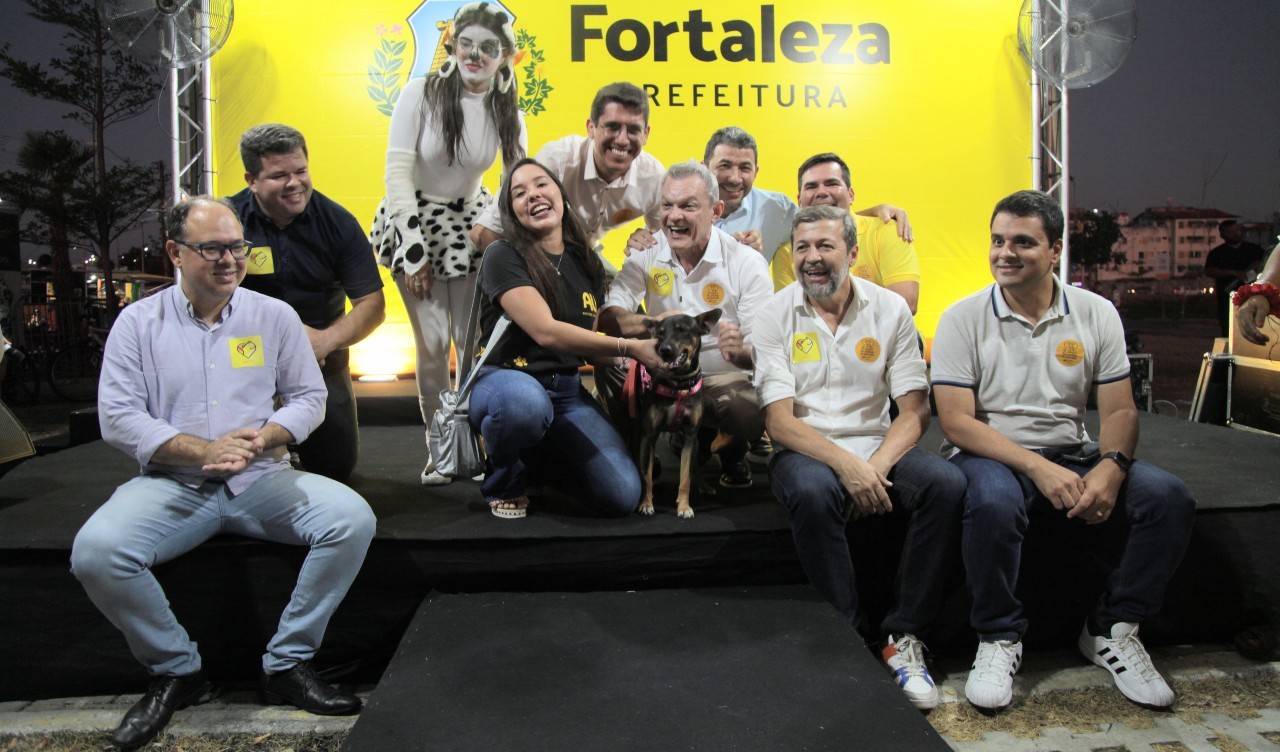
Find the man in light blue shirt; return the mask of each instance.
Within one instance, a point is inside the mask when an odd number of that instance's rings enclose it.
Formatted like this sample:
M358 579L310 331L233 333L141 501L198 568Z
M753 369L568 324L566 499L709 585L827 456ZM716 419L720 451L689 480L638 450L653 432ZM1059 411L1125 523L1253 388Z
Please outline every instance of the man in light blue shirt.
M154 677L146 694L130 709L112 735L113 744L126 750L144 746L166 726L174 711L212 696L197 648L175 618L151 567L179 556L219 533L229 532L260 539L310 547L296 587L263 658L261 694L265 703L289 703L317 714L342 715L358 712L360 699L320 681L310 665L329 620L359 570L376 526L373 514L361 496L335 480L291 469L285 445L303 440L323 421L326 390L302 322L288 304L241 288L249 246L231 206L208 196L180 201L169 213L167 252L181 275L181 283L124 309L106 344L99 394L99 413L104 440L138 460L141 474L119 488L79 531L72 550L72 569L93 602L124 635L134 655Z
M703 162L716 176L725 210L714 226L762 253L767 263L771 261L778 247L790 240L791 225L797 209L791 199L783 194L753 186L759 171L757 142L749 133L737 126L727 126L714 132L706 145Z

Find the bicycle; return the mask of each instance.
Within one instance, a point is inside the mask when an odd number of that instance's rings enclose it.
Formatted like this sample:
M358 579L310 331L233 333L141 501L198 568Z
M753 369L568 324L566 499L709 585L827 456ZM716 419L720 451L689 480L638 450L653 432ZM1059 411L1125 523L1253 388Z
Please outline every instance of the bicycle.
M100 374L103 360L104 331L91 326L88 343L74 344L61 349L54 354L48 366L48 380L55 393L68 401L79 402L96 401Z
M42 383L45 379L37 359L18 346L12 344L5 354L3 361L5 370L2 388L3 399L7 404L21 406L32 405L38 403Z

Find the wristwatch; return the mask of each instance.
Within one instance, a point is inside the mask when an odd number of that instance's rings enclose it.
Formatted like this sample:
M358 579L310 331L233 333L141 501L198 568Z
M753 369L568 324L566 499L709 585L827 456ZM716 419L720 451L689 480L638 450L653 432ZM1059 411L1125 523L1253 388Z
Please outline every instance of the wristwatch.
M1134 461L1122 453L1118 451L1112 451L1102 454L1100 459L1104 460L1108 459L1114 461L1127 475Z

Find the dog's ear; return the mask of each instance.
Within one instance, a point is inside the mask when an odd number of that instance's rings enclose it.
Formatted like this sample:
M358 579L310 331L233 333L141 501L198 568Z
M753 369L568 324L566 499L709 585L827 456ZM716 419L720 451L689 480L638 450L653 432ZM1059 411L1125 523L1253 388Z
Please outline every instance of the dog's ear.
M716 308L700 314L696 318L701 334L705 335L710 333L715 324L718 322L722 314L722 309Z
M655 336L659 325L658 320L651 317L647 317L642 320L642 322L650 336Z

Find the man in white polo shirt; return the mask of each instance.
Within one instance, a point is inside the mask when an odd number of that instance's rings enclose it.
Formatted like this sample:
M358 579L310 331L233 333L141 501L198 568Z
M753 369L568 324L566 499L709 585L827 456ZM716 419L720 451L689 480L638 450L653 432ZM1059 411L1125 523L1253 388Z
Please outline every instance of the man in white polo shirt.
M1022 543L1031 510L1052 508L1083 525L1102 525L1115 515L1128 519L1129 531L1122 559L1087 619L1077 644L1086 659L1111 671L1122 694L1138 704L1162 708L1173 704L1175 694L1155 669L1138 636L1138 624L1159 611L1165 591L1189 541L1196 503L1179 479L1145 462L1133 461L1139 432L1120 318L1110 302L1087 291L1060 283L1053 274L1062 248L1063 215L1055 199L1038 191L1021 191L1002 200L992 213L989 264L996 283L954 304L940 319L933 348L932 376L946 450L968 479L962 547L973 604L971 623L981 641L965 689L968 700L979 708L996 709L1012 702L1012 678L1022 662L1022 636L1028 627L1016 590ZM1092 441L1082 425L1088 394L1096 386L1100 425L1098 442Z
M956 552L964 487L963 474L940 458L915 447L930 420L926 369L911 313L902 298L849 273L858 255L855 219L845 209L817 205L799 210L792 231L797 281L775 295L758 312L755 323L756 385L768 432L777 447L770 467L773 492L789 511L798 557L811 582L879 653L910 701L921 710L935 707L939 696L924 662L923 645L916 635L930 624L944 596L944 571ZM876 631L860 610L846 530L850 520L889 514L909 515L908 532L899 563L895 605ZM888 406L891 397L898 405L899 415L890 421Z
M537 160L563 183L565 204L572 207L592 242L598 244L607 233L642 216L647 227L657 227L659 222L658 207L664 168L660 161L643 150L649 135L648 100L643 90L631 83L619 82L602 87L595 96L587 124L588 137L569 135L544 145L535 156ZM472 231L472 240L482 249L503 236L504 231L495 200L477 220Z
M723 472L720 485L731 488L750 486L751 474L745 460L748 443L761 435L763 424L750 380L753 358L750 342L754 312L773 294L766 265L760 254L712 226L723 210L715 177L704 165L691 160L670 167L662 184L661 231L656 237L658 244L646 250L631 252L613 282L600 315L601 330L619 337L650 337L644 322L646 315L634 313L643 301L649 318L675 312L695 315L716 308L722 309L718 333L704 336L699 360L704 373L703 389L712 404L716 425L731 441L719 452ZM616 404L611 413L617 417L616 397L621 379L616 369L598 375L597 385L606 401Z

